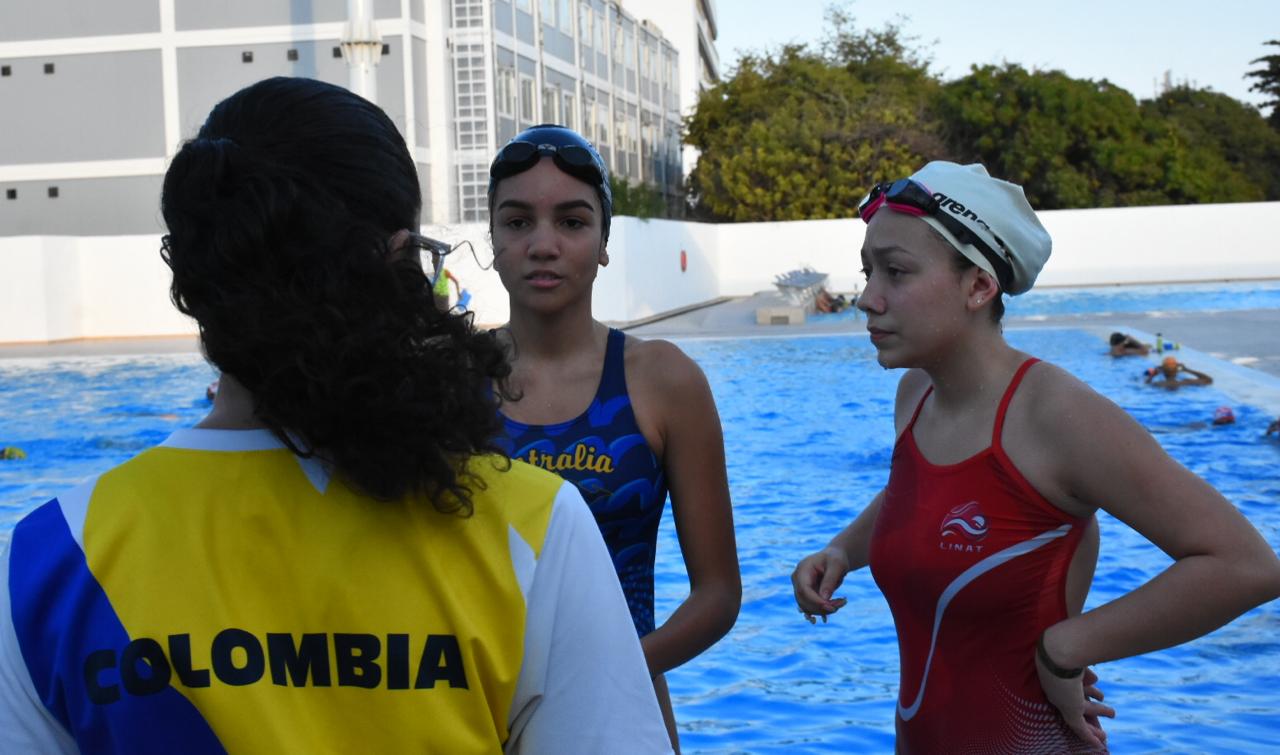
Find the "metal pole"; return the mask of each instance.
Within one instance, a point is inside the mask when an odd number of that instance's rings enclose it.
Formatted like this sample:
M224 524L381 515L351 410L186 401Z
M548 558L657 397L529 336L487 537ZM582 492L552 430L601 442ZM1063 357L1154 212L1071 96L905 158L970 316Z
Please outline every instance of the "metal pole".
M377 102L377 88L376 69L381 57L383 43L375 23L371 7L373 0L347 0L348 18L339 44L348 67L350 90L372 102Z

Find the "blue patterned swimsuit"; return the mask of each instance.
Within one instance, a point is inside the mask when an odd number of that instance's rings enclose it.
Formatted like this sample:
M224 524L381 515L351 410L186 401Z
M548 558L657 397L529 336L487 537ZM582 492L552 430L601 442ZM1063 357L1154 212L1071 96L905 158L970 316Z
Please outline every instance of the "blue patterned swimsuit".
M626 385L624 362L624 333L610 328L603 371L597 392L587 410L575 419L552 425L527 425L503 416L505 436L498 441L512 457L552 471L576 486L590 506L612 558L638 634L642 637L654 630L654 563L657 532L668 491L662 466L646 442L636 422Z

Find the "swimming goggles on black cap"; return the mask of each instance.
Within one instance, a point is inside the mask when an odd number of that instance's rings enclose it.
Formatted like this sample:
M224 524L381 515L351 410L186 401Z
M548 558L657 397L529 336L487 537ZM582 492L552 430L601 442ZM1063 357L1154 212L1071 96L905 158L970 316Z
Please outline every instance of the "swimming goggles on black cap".
M909 178L876 184L858 207L859 216L867 223L884 204L896 211L917 216L927 216L935 219L962 243L972 245L993 266L1001 291L1010 291L1013 275L1012 267L1004 255L995 249L977 233L947 212L942 209L939 200L923 185ZM992 233L994 240L1003 248L1003 243Z
M550 156L560 170L601 190L607 203L611 206L612 198L608 180L608 171L601 157L584 138L572 130L557 125L546 125L530 128L518 135L498 152L490 168L491 189L495 182L531 169L544 156Z

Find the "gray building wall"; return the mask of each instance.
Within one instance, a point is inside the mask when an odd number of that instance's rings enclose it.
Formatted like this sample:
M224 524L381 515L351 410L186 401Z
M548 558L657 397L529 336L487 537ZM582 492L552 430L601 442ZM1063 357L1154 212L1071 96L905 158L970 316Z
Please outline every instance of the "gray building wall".
M679 127L678 99L665 79L670 43L636 22L636 16L606 0L573 0L542 5L539 0L457 0L447 3L449 22L456 31L476 30L487 4L494 31L540 48L539 60L462 36L443 56L421 40L392 35L378 71L379 102L402 132L426 149L431 135L428 102L429 69L444 57L448 129L437 138L448 138L446 165L417 164L426 202L434 170L448 171L449 216L429 219L452 223L461 206L474 208L475 185L482 184L490 150L539 120L557 120L586 131L619 176L677 189L681 177L671 158ZM0 109L0 166L150 158L158 163L178 145L165 143L164 83L159 49L2 60L11 75L0 77L0 102L21 104ZM215 103L242 86L273 76L306 76L345 86L349 76L336 39L215 45L219 31L256 27L300 27L345 21L347 0L174 0L177 30L210 32L186 38L176 52L177 139L191 139ZM159 176L0 183L0 233L145 233L158 231ZM0 0L0 42L16 38L49 39L159 32L159 0ZM401 0L374 0L377 18L400 17ZM414 80L412 122L405 111L405 54ZM521 7L554 8L555 21L534 29L534 16ZM422 0L410 0L410 18L425 23ZM497 92L511 93L515 108L499 107ZM559 16L571 12L572 30ZM43 73L46 62L55 65L53 74ZM644 63L642 48L657 61ZM579 72L564 76L566 64Z
M546 53L554 56L567 63L574 64L576 59L574 38L565 34L557 28L544 22L542 26L542 34L543 48Z
M151 234L164 232L159 207L162 176L150 176L20 182L0 182L0 236L37 235L112 235ZM50 188L57 188L57 198L49 197ZM9 192L14 192L15 198L9 199Z
M0 164L12 165L162 157L165 153L162 74L160 50L139 51L0 60L0 64L10 67L10 75L0 78ZM53 65L53 73L45 73L45 65Z
M532 14L516 8L515 13L515 18L516 38L521 41L530 44L535 44L534 25Z
M194 135L214 105L237 90L254 82L275 76L304 76L346 86L348 79L347 66L341 58L332 55L338 40L181 48L177 52L181 138L187 139ZM389 36L383 39L390 49L377 69L378 95L379 104L405 133L403 66L400 57L405 53L402 36ZM298 61L289 61L288 53L291 48L298 51ZM252 62L244 62L245 53L252 55Z
M190 30L264 26L303 25L346 21L347 14L346 0L289 0L285 2L266 2L262 0L175 0L175 25L178 30ZM375 0L373 9L375 18L392 18L400 16L400 0ZM101 4L114 5L114 0ZM157 0L151 0L152 4L158 6Z
M4 0L0 5L0 42L25 40L160 32L160 3L156 0L105 0Z

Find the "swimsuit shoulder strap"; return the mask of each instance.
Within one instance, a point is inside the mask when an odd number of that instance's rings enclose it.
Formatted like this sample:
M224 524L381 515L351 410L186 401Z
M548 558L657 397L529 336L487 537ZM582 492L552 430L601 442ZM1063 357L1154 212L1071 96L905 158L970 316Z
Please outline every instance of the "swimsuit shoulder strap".
M598 397L625 395L627 390L625 375L625 334L618 329L610 328L607 341L605 359L598 393Z
M919 401L915 410L907 426L904 431L904 434L911 432L916 422L925 402L933 390L933 385L931 384L926 390Z
M1029 368L1041 360L1032 356L1024 361L1015 372L1000 402L994 424L991 444L993 448L999 448L1002 435L1003 426L1008 408L1017 389Z

